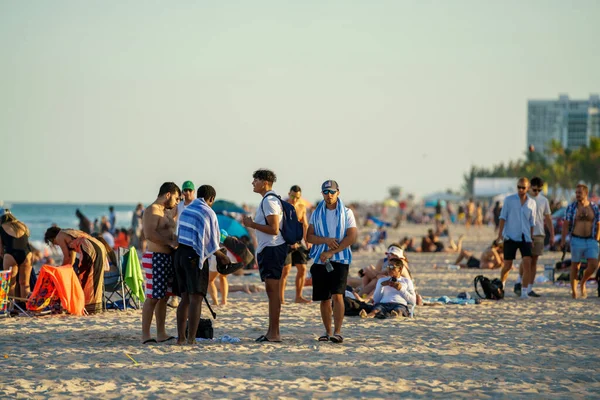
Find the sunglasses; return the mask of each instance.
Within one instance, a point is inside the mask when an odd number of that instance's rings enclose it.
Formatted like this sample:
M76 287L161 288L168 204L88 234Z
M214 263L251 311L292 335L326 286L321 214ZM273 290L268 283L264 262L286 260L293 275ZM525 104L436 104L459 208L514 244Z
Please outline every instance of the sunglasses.
M329 195L330 194L332 195L338 192L335 190L325 190L321 192L325 195Z
M533 187L532 192L537 193L541 191L541 189L538 189L534 188Z
M193 192L193 190L191 189L184 189L183 192Z
M401 259L388 259L388 265L391 266L403 266L403 260Z
M516 187L520 190L525 190L528 188L525 186L518 186Z

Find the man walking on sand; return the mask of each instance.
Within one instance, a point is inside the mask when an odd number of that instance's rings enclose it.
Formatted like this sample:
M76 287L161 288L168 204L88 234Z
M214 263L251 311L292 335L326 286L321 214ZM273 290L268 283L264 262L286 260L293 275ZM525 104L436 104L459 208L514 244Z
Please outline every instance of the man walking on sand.
M518 192L505 198L503 207L500 216L499 232L497 241L504 240L504 265L501 271L501 280L504 287L518 250L520 251L522 258L522 262L523 272L521 298L525 299L529 298L527 288L533 275L531 269L532 241L535 223L536 209L536 205L535 201L527 196L527 192L529 188L529 180L524 177L518 180L517 186Z
M540 297L540 295L533 291L533 287L537 270L537 262L540 256L543 255L545 240L545 232L544 225L548 228L549 234L550 245L554 246L554 229L551 217L551 212L548 200L541 192L543 188L544 184L543 180L539 177L533 177L531 180L530 196L536 203L536 212L535 225L533 235L532 257L531 266L532 275L530 278L530 283L527 288L528 297ZM519 271L519 275L513 291L519 296L521 292L522 286L523 269L521 265Z
M178 204L181 194L179 187L174 182L166 182L160 188L157 199L146 209L143 215L143 230L147 243L147 250L142 257L142 265L146 279L146 299L143 306L142 315L142 344L162 342L174 339L174 337L167 335L165 328L166 308L168 296L171 296L174 273L172 259L172 254L178 243L175 231L176 223L168 211L174 209ZM154 313L156 317L157 339L151 338L150 331Z
M326 180L321 187L322 196L324 200L320 202L311 216L307 235L307 242L314 244L309 254L315 262L311 268L311 272L313 288L313 301L320 301L320 308L322 321L325 328L325 334L317 339L321 341L330 341L334 343L342 343L344 339L341 332L344 315L344 297L349 269L352 259L351 245L356 242L358 232L353 212L345 206L339 196L339 186L335 180ZM334 328L332 333L332 316Z
M304 298L302 294L305 282L306 270L308 259L308 252L310 248L309 243L306 247L301 241L293 245L290 245L283 269L280 284L280 292L281 304L285 303L284 295L287 282L287 278L291 270L292 264L296 266L297 272L295 282L296 295L295 296L295 303L308 303L311 301ZM303 229L303 239L306 243L306 235L308 227L308 222L305 204L301 201L302 195L300 186L295 185L290 188L288 202L295 207L298 220L302 223Z
M242 220L245 227L255 229L258 243L257 251L257 258L261 280L264 282L268 298L269 322L267 333L256 339L257 342L281 342L279 324L280 320L281 306L280 290L279 286L283 268L287 254L288 247L281 233L283 214L281 201L277 195L272 189L273 184L277 180L274 172L264 169L254 171L252 184L254 192L260 194L262 199L257 209L254 220L249 216L244 216Z
M566 227L563 225L561 241L561 248L564 248L567 232L571 235L571 256L572 262L571 266L570 279L572 294L573 299L577 298L576 290L578 273L581 261L587 259L588 264L580 284L581 298L587 298L586 282L596 270L598 266L600 234L600 208L595 204L590 202L588 198L589 190L585 184L578 184L576 188L576 201L570 204L566 211L565 217Z
M223 264L229 264L229 259L219 249L220 232L216 214L211 208L216 196L216 190L211 185L203 185L198 188L197 198L188 205L180 216L178 235L179 246L175 253L175 268L178 291L182 297L177 310L178 344L194 344L197 330L200 319L202 302L207 293L209 277L208 258L214 254L223 259ZM188 323L188 335L186 341L186 323Z

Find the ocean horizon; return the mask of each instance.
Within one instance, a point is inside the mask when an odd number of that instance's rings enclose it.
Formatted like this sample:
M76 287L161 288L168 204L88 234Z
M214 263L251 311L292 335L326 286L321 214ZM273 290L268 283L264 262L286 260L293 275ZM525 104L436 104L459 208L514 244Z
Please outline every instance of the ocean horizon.
M44 234L47 229L54 224L62 228L79 228L79 220L74 213L78 209L93 223L95 219L99 219L103 216L108 216L109 212L108 207L112 205L115 209L116 221L116 227L129 229L131 226L132 215L137 203L88 203L66 202L62 203L46 202L3 202L2 208L10 210L15 217L25 223L30 228L30 240L35 244L43 241Z

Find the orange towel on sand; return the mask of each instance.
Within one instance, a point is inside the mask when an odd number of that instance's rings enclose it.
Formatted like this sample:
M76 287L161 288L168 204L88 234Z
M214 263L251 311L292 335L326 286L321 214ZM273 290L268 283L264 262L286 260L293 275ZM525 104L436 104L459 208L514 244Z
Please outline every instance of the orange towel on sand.
M50 305L53 299L57 298L60 302L63 308L73 315L83 315L85 304L84 293L80 283L72 267L68 266L55 267L47 265L43 265L38 276L36 285L27 303L27 310L38 311Z

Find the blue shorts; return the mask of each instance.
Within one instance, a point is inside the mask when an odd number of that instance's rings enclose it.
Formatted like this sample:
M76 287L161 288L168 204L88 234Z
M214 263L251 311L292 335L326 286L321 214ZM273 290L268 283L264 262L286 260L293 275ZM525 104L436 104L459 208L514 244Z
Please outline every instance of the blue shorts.
M281 279L282 272L288 251L288 245L285 243L271 247L267 246L257 255L257 259L261 281L265 282L268 279L273 279L277 280Z
M598 259L599 255L599 242L591 238L586 238L572 237L570 242L571 250L571 257L574 262L577 262L589 259Z

